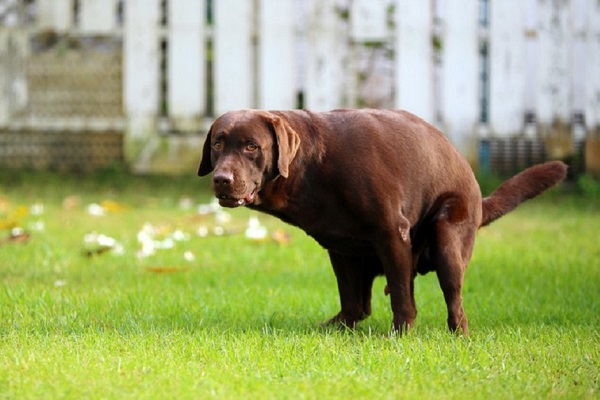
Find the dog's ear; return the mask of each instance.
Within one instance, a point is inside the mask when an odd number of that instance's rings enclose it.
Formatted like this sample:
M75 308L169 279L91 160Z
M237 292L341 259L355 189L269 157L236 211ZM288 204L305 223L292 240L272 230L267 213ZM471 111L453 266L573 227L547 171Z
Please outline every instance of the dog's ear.
M198 176L205 176L209 174L209 173L213 171L213 167L211 157L211 136L212 126L208 133L205 141L203 147L202 156L198 171Z
M284 119L278 116L274 116L271 120L275 133L278 149L278 157L277 164L279 173L282 177L287 178L289 174L289 167L299 148L300 144L300 138L299 136Z

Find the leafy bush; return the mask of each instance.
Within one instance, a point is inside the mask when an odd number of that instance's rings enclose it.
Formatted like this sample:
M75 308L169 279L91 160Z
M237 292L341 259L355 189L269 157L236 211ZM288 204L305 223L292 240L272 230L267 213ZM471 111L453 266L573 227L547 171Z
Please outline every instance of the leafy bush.
M590 174L582 174L577 180L577 186L581 194L587 197L592 198L600 198L600 182L596 179Z

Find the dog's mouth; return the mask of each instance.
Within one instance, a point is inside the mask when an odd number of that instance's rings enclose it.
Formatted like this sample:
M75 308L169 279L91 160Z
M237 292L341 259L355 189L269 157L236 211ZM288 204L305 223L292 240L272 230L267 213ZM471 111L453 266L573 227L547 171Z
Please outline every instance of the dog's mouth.
M250 193L240 198L232 196L226 195L217 195L218 200L220 205L224 207L233 208L242 206L250 204L254 201L256 194L257 189L253 189Z

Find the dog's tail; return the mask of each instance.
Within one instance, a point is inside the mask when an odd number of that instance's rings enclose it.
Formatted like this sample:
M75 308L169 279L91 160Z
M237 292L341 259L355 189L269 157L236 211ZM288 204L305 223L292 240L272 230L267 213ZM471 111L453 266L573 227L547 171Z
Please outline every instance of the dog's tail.
M531 167L521 172L508 180L501 185L489 196L484 198L482 202L482 221L481 226L486 226L514 209L521 203L538 195L560 182L566 177L567 171L567 165L560 161L551 161Z

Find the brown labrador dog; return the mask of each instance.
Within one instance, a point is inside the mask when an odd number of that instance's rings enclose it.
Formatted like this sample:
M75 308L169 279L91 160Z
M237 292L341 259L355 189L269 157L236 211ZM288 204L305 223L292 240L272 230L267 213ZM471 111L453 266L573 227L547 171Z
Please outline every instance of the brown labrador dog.
M204 145L198 173L202 177L213 171L212 188L223 207L246 206L275 216L302 229L328 251L338 284L341 311L328 322L351 327L371 314L371 294L374 277L385 274L393 315L393 327L400 331L411 327L417 314L414 297L414 279L417 273L436 272L447 305L449 329L468 333L468 325L462 302L463 277L472 253L477 230L509 212L522 202L539 194L564 179L567 167L561 161L550 162L529 168L504 183L490 196L483 199L478 184L468 163L440 131L420 118L405 111L363 110L337 110L329 112L240 110L226 113L214 121Z

